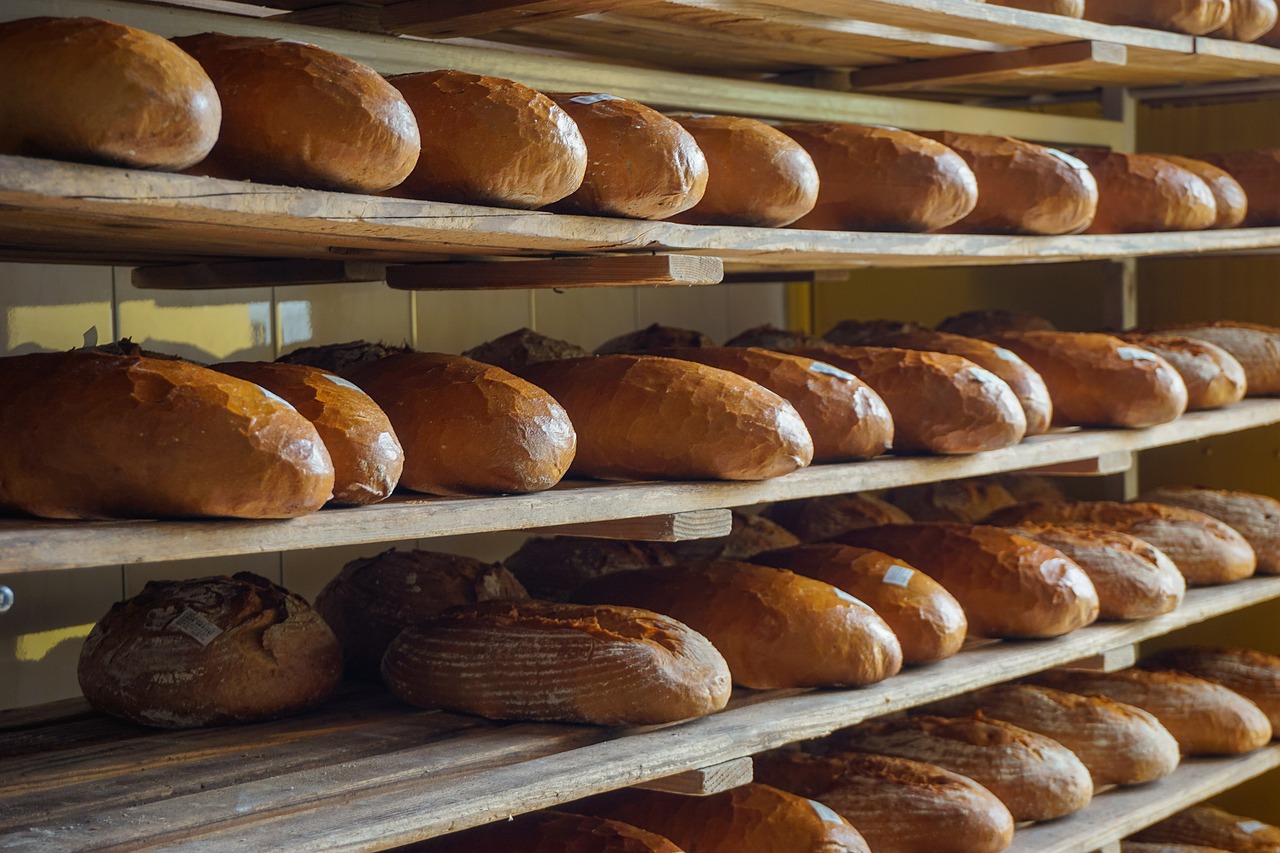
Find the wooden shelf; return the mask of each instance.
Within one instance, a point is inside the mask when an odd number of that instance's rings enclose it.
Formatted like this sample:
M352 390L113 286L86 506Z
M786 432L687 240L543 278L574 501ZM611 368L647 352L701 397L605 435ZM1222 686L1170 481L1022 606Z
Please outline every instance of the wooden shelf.
M1014 447L962 457L885 457L856 463L813 466L784 477L760 482L638 483L616 484L569 482L547 492L525 495L466 498L396 498L376 506L329 510L286 521L245 521L241 520L68 522L33 520L0 520L0 573L125 564L361 544L505 530L523 530L728 507L867 490L1035 468L1169 445L1280 422L1280 400L1249 400L1223 410L1192 413L1166 425L1140 430L1070 430L1029 439Z
M1280 577L1191 591L1178 611L1144 622L1097 625L1056 640L992 643L862 690L738 692L729 711L681 724L638 730L540 724L499 725L472 718L408 709L372 688L349 694L322 710L300 718L248 726L180 732L150 731L89 714L80 701L0 714L0 848L39 850L198 850L209 853L278 848L286 837L290 851L381 849L629 785L642 784L700 768L709 768L790 742L822 736L857 722L1090 657L1280 596ZM1046 853L1050 847L1020 847Z

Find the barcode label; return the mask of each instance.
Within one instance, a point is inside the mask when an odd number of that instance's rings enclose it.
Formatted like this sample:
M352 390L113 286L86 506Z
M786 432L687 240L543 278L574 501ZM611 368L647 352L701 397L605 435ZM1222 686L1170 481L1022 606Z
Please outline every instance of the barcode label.
M885 573L882 580L884 584L905 588L915 573L915 570L905 566L894 564Z
M1151 361L1156 359L1155 355L1145 350L1135 347L1119 347L1116 352L1122 359L1130 361Z
M843 824L844 820L834 811L823 804L814 800L808 800L814 810L824 822L839 824Z
M1246 834L1252 834L1269 827L1269 825L1263 822L1255 820L1238 822L1236 827Z
M815 372L839 378L843 380L853 380L855 377L848 372L826 363L815 361L810 364L809 369Z
M590 95L583 95L570 98L571 102L579 104L588 105L604 101L623 100L620 97L609 94L594 94Z
M199 614L189 608L185 609L169 623L168 627L181 632L193 638L203 646L206 646L221 634L223 630Z

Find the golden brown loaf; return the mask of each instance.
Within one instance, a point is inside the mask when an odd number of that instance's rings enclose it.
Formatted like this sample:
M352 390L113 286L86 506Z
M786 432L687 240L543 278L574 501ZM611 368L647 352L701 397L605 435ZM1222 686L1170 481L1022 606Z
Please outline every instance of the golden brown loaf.
M579 129L567 113L545 95L512 80L454 70L437 70L391 77L390 83L400 92L416 117L422 138L422 152L412 172L396 190L396 195L450 202L534 209L559 200L578 190L587 166L587 148Z
M84 696L94 708L149 726L180 728L255 721L298 713L314 707L333 693L342 677L342 651L331 630L305 600L260 577L243 571L232 577L212 577L181 581L150 581L138 595L117 604L94 626L81 651L77 673Z
M836 587L784 570L740 562L721 561L672 567L645 569L608 575L575 590L574 600L641 607L670 615L709 638L726 658L735 683L754 689L846 685L859 686L879 682L899 672L903 660L900 644L886 623L870 607Z
M989 4L1005 6L1050 14L1056 14L1068 17L1079 18L1084 15L1085 0L986 0Z
M1165 486L1146 491L1139 500L1199 511L1226 524L1246 539L1254 551L1257 561L1257 572L1267 574L1280 574L1280 501L1269 496L1239 491L1220 490L1187 486Z
M37 17L0 24L0 153L104 163L130 167L178 170L192 165L207 156L217 139L222 113L218 95L207 74L193 58L159 35L97 19Z
M503 561L503 565L512 572L534 597L555 600L565 600L573 590L585 583L612 572L674 564L674 559L666 544L567 536L530 538L516 551Z
M1124 332L1116 335L1119 339L1159 356L1178 372L1187 388L1189 410L1200 410L1216 408L1240 401L1247 393L1247 380L1244 369L1240 362L1224 349L1207 341L1183 336Z
M790 353L830 363L855 375L872 387L887 404L895 423L895 449L950 454L973 453L1017 444L1025 436L1026 420L1018 398L1004 381L966 358L946 354L887 347L829 347L793 348Z
M756 348L734 347L692 347L651 350L649 354L699 363L736 373L779 395L793 405L806 425L814 444L813 461L817 463L869 458L882 454L892 447L894 430L892 417L886 404L872 388L856 376L819 360Z
M1087 233L1096 234L1198 230L1213 228L1217 220L1216 202L1209 186L1194 173L1158 156L1146 154L1128 154L1092 149L1081 149L1071 152L1089 166L1098 184L1099 200L1096 216ZM1135 0L1115 0L1127 4Z
M1006 383L1019 399L1027 422L1026 435L1037 435L1046 432L1052 420L1052 401L1043 379L1018 356L1009 350L984 340L910 326L878 330L879 323L862 324L857 321L844 321L827 332L824 338L838 345L867 345L895 347L945 353L964 357L994 374Z
M804 542L820 542L854 529L889 524L904 524L913 521L906 513L890 504L870 495L856 493L826 496L783 502L773 505L766 510L766 515L794 533Z
M609 479L705 479L758 480L784 475L809 464L813 455L812 439L795 408L780 396L735 373L675 359L619 354L539 363L524 369L521 374L551 394L567 411L578 433L578 451L571 470L581 476Z
M1134 668L1111 673L1078 669L1056 669L1033 676L1031 680L1036 683L1074 693L1103 696L1147 711L1156 717L1177 740L1183 755L1219 755L1244 753L1265 745L1271 738L1272 731L1266 715L1250 700L1220 685L1184 673L1147 671Z
M660 220L692 208L702 199L708 183L708 162L691 134L673 120L640 103L606 94L571 93L549 95L576 123L586 143L588 156L585 177L577 190L551 208L561 212Z
M666 838L619 821L592 816L547 811L517 816L514 820L501 820L459 833L454 833L403 847L392 848L397 853L515 853L683 853L680 849Z
M1136 840L1146 842L1205 845L1214 849L1221 848L1232 853L1280 853L1280 828L1243 816L1236 815L1216 807L1202 804L1184 810L1132 836Z
M1267 716L1275 733L1280 733L1280 656L1249 649L1201 646L1165 649L1143 657L1139 665L1145 669L1182 671L1227 687L1254 702Z
M198 60L219 90L224 114L218 141L209 157L195 168L199 174L352 192L378 192L398 185L410 173L420 154L420 135L413 113L395 88L368 66L306 43L207 33L173 39L176 44Z
M1280 10L1274 0L1229 0L1231 7L1231 15L1226 25L1213 32L1213 36L1247 42L1255 42L1274 29L1280 16Z
M434 617L448 607L495 599L527 599L524 588L509 571L498 564L489 564L469 557L421 550L401 551L391 549L375 556L351 561L316 596L315 607L342 644L347 675L378 679L381 659L388 645L405 627Z
M1099 610L1097 593L1085 572L1059 552L1033 540L999 528L951 523L919 523L854 530L839 537L842 543L886 552L925 572L950 592L960 603L968 619L970 632L980 636L1018 638L1045 638L1063 635L1094 622Z
M1209 342L1223 348L1242 365L1247 379L1246 396L1269 396L1280 395L1280 328L1236 321L1214 321L1206 323L1196 323L1174 326L1152 333L1161 336L1183 336Z
M390 496L399 480L404 464L403 450L387 415L368 395L348 381L326 371L304 365L263 362L236 362L214 365L216 370L251 382L284 399L315 426L330 455L336 473L332 502L336 504L363 505L375 503Z
M799 228L859 231L933 231L952 225L971 213L978 201L978 181L962 157L939 142L899 129L851 124L815 123L782 125L779 129L804 147L814 160L821 182L815 208L793 224Z
M0 359L0 447L0 507L52 518L219 516L250 518L288 518L318 510L331 497L335 477L330 457L313 425L291 406L249 382L183 361L81 350L54 354L31 354Z
M773 127L754 119L728 116L676 115L674 119L692 135L708 161L709 175L705 194L696 206L674 217L673 221L694 224L776 227L788 225L811 210L817 199L819 187L818 173L811 157L799 144Z
M870 606L888 625L899 640L905 664L916 665L931 663L951 656L960 650L967 633L967 619L957 600L933 579L896 558L881 552L831 543L808 545L754 555L753 562L785 569L839 588Z
M549 393L504 370L459 356L435 353L399 353L353 367L346 375L372 397L388 415L406 452L401 485L411 490L446 495L530 492L550 488L563 477L574 457L576 439L574 427L563 407Z
M715 347L716 343L711 337L697 330L668 326L657 323L653 323L646 327L616 336L605 341L593 351L597 355L621 353L641 354L669 348L690 348Z
M1215 228L1234 228L1242 224L1245 220L1249 204L1244 188L1236 179L1223 169L1204 160L1176 155L1156 155L1195 174L1208 185L1215 199L1216 215ZM1274 0L1265 0L1274 6Z
M585 357L590 354L580 346L535 332L526 327L478 345L464 352L464 356L514 372L534 363L563 358Z
M998 853L1011 845L1014 821L1007 807L989 791L971 779L930 764L897 757L856 753L822 756L779 750L754 756L756 780L820 801L855 825L876 853Z
M1095 524L1061 524L1026 522L1010 528L1015 532L1040 542L1063 553L1079 565L1089 577L1098 593L1100 605L1099 619L1118 620L1143 619L1173 611L1182 602L1186 589L1186 580L1174 562L1159 549L1138 537Z
M1172 421L1185 412L1188 400L1187 389L1180 375L1159 356L1106 334L1040 331L996 333L988 336L988 340L1012 350L1029 364L1043 378L1053 402L1055 422L1064 424L1130 427L1134 428L1151 426Z
M884 494L885 500L901 509L915 521L943 521L977 523L998 509L1015 504L1017 501L1004 485L997 481L976 478L963 480L945 481L889 489Z
M998 511L986 520L987 524L1008 525L1032 522L1097 524L1139 537L1165 553L1174 563L1190 585L1208 585L1233 582L1251 576L1255 571L1256 559L1248 543L1240 534L1216 519L1197 511L1148 502L1069 502L1021 504Z
M1205 155L1201 155L1202 158L1226 171L1241 184L1249 200L1249 209L1243 225L1249 227L1256 227L1280 225L1280 147Z
M975 717L951 718L923 715L908 717L872 720L841 732L817 747L822 751L842 752L846 750L901 757L936 765L969 778L988 789L1007 806L1015 821L1052 819L1076 812L1088 805L1094 791L1088 770L1069 749L1049 738L1003 722Z
M707 638L672 618L632 607L573 605L533 601L490 601L452 608L435 618L406 628L392 642L382 660L383 679L399 699L415 706L475 714L494 719L519 719L622 725L658 724L705 715L724 708L732 686L725 660Z
M1175 770L1180 760L1178 743L1165 727L1147 711L1099 696L1086 696L1029 684L1001 684L926 706L926 712L947 716L963 716L978 713L1048 737L1072 751L1088 769L1095 786L1141 784L1166 776Z
M1057 331L1056 327L1049 320L1030 312L1008 309L982 309L968 311L946 318L937 325L937 331L973 337L983 338L992 333L1015 331Z
M1086 0L1084 18L1102 23L1156 28L1186 33L1193 35L1205 35L1218 29L1227 24L1231 16L1231 0Z
M713 796L695 797L631 789L616 792L573 805L659 833L691 853L792 853L871 853L865 840L846 820L822 804L761 784L751 783Z

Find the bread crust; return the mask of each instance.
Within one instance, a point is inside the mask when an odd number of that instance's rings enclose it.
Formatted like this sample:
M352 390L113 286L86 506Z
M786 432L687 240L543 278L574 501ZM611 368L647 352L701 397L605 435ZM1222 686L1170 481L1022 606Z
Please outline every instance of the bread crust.
M868 494L855 493L817 497L777 503L766 509L766 515L797 535L802 542L811 543L827 540L854 529L889 524L909 523L913 520L902 510L880 499Z
M944 521L976 524L996 510L1017 503L1013 495L1000 482L984 479L971 479L922 484L891 489L884 492L884 499L903 510L915 521Z
M1083 17L1102 23L1156 28L1196 35L1205 35L1222 27L1228 23L1232 14L1231 0L1087 0Z
M1187 410L1202 410L1222 407L1243 399L1248 389L1246 373L1240 362L1224 349L1208 341L1184 336L1124 332L1116 335L1119 339L1153 353L1164 359L1178 372L1187 388L1188 398Z
M1216 37L1231 39L1244 42L1253 42L1260 39L1275 27L1280 16L1280 10L1274 0L1230 0L1231 14L1227 24L1211 33Z
M1280 828L1228 812L1218 807L1202 804L1184 810L1130 837L1135 840L1146 842L1205 845L1215 849L1220 847L1233 853L1280 853Z
M1188 323L1152 330L1152 334L1163 337L1182 336L1204 341L1219 346L1239 361L1245 372L1247 383L1246 396L1280 396L1280 329L1265 325L1223 320L1204 323Z
M471 830L439 837L397 849L402 853L475 853L479 851L502 851L506 853L683 853L672 842L661 836L621 822L593 816L546 811L517 816L514 820L499 820Z
M1234 490L1223 490L1174 485L1151 489L1141 495L1140 500L1201 512L1229 526L1248 541L1257 559L1257 572L1263 574L1280 574L1280 501L1270 496Z
M1202 230L1214 227L1218 219L1216 202L1210 187L1196 174L1157 155L1129 154L1091 149L1080 149L1070 152L1088 165L1098 184L1099 198L1096 217L1085 233L1100 234ZM1122 4L1130 4L1135 0L1113 0ZM1213 0L1225 4L1227 0Z
M503 561L503 565L514 574L534 597L559 601L567 600L572 591L586 583L610 573L657 566L675 565L674 555L661 543L643 542L567 536L531 537Z
M1216 206L1216 220L1213 227L1218 229L1239 227L1245 220L1248 210L1248 198L1242 185L1225 170L1213 164L1201 159L1175 155L1160 154L1159 156L1195 174L1208 185L1214 197ZM1274 0L1265 0L1272 5L1274 26ZM1257 2L1257 0L1246 0L1246 2ZM1233 4L1242 0L1232 0Z
M1259 707L1268 718L1274 733L1280 732L1280 656L1254 650L1216 646L1191 646L1161 650L1143 657L1139 664L1144 669L1180 671L1221 685L1247 698Z

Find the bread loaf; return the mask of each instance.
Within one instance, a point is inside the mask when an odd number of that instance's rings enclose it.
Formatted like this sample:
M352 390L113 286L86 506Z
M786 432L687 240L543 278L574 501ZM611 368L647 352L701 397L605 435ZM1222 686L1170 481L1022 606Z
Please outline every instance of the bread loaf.
M1275 734L1280 734L1280 656L1254 650L1222 647L1192 646L1165 649L1143 657L1139 665L1145 669L1180 671L1220 684L1252 701L1266 714Z
M1211 34L1215 36L1245 42L1254 42L1271 31L1276 26L1280 13L1275 0L1229 0L1231 7L1231 13L1227 24Z
M1267 574L1280 574L1280 502L1269 496L1239 491L1218 490L1188 486L1166 486L1146 491L1140 499L1144 501L1199 511L1226 524L1246 539L1254 551L1257 561L1257 572Z
M1056 326L1045 318L1030 312L1008 309L983 309L964 312L944 319L936 327L938 331L965 336L983 338L992 333L1015 331L1057 331Z
M1189 410L1201 410L1221 407L1242 400L1247 390L1247 381L1243 366L1225 350L1207 341L1181 336L1124 332L1116 335L1119 339L1159 356L1178 372L1187 388Z
M1232 853L1280 853L1280 828L1246 817L1233 814L1214 806L1202 804L1184 810L1130 837L1144 842L1205 845L1215 849L1221 848Z
M390 81L416 115L422 138L422 152L414 169L396 191L396 195L450 202L533 209L558 201L576 191L582 183L587 164L587 148L581 132L567 113L546 96L515 81L454 70L439 70L394 76Z
M708 162L692 136L675 121L638 102L606 94L574 93L549 95L576 123L586 143L588 156L585 176L578 190L551 207L561 212L655 220L663 219L693 208L702 199L708 183Z
M436 618L406 628L390 644L381 662L382 678L398 698L412 705L475 714L494 719L540 720L618 725L660 724L704 715L723 709L729 697L732 682L724 659L706 637L667 616L630 607L582 606L536 601L489 601L449 609Z
M1127 841L1122 841L1119 848L1120 853L1231 853L1220 848L1197 845L1150 843Z
M925 711L946 716L963 716L978 713L1048 737L1072 751L1088 769L1095 786L1141 784L1166 776L1176 769L1180 759L1178 742L1156 718L1144 710L1099 696L1086 696L1028 684L1002 684L928 705Z
M753 562L785 569L839 588L871 607L888 625L898 639L905 664L916 665L931 663L950 657L960 650L967 632L967 620L961 606L949 592L930 577L897 559L881 552L832 543L809 545L761 553L752 557Z
M988 790L969 778L933 765L896 757L856 753L822 756L778 750L754 757L756 780L818 800L854 824L877 853L998 853L1011 845L1014 821L1005 805Z
M162 37L130 27L91 18L39 17L0 23L0 153L71 160L141 168L179 170L202 160L215 145L221 120L221 105L212 81L194 59Z
M885 453L893 444L894 424L888 408L878 394L862 380L843 370L818 360L756 348L734 347L693 347L653 350L649 354L699 363L738 374L777 394L792 404L806 425L814 444L813 462L819 463L869 458Z
M989 524L1008 525L1032 522L1097 524L1139 537L1165 553L1174 562L1190 586L1235 582L1254 574L1256 562L1252 549L1244 538L1225 524L1202 513L1187 509L1146 502L1125 503L1111 502L1063 502L1022 504L997 511L985 521Z
M1226 171L1204 160L1182 156L1162 154L1157 156L1191 172L1201 178L1210 189L1215 199L1216 215L1215 228L1236 228L1244 222L1248 209L1248 199L1242 185ZM1266 0L1275 10L1274 0ZM1239 0L1232 0L1233 4Z
M981 636L1015 638L1045 638L1063 635L1092 623L1098 616L1098 596L1087 576L1077 565L1059 552L1033 540L998 528L950 523L921 523L854 530L839 537L842 543L878 550L899 558L935 579L960 602L968 620L970 633Z
M735 684L755 689L846 685L859 686L879 682L899 672L903 660L900 644L886 623L869 607L836 587L780 569L745 563L722 561L667 568L654 568L607 575L576 590L572 596L578 601L623 604L665 613L707 636L726 659Z
M183 728L255 721L299 713L320 704L336 690L342 675L342 652L331 630L305 600L251 573L243 572L231 577L212 577L181 581L150 581L137 596L116 604L94 627L81 649L78 667L79 685L89 703L99 710L148 726Z
M501 820L459 833L454 833L403 847L393 848L396 853L476 853L481 850L508 853L684 853L666 838L628 824L599 817L558 812L537 812L518 816L513 820Z
M1209 342L1223 348L1243 366L1247 382L1246 396L1280 396L1280 328L1236 321L1213 321L1215 322L1185 324L1154 331L1157 336L1183 336Z
M1226 25L1232 16L1231 0L1086 0L1084 18L1102 23L1155 28L1175 31L1195 35L1205 35Z
M675 564L674 556L665 544L567 536L530 538L516 551L503 560L503 565L515 575L534 597L559 601L566 600L574 589L596 578L613 572Z
M715 341L709 336L699 331L668 326L657 323L653 323L647 327L619 335L606 341L594 350L596 355L623 353L637 354L648 353L659 349L710 347L716 346Z
M1084 15L1085 0L985 0L991 4L1005 6L1027 10L1076 18L1080 18Z
M819 177L812 158L799 144L773 127L754 119L738 117L701 115L691 116L675 115L674 119L692 135L707 159L709 175L705 193L696 206L674 217L673 221L695 224L773 227L785 226L811 211L818 197Z
M1150 352L1105 334L1042 331L996 333L988 337L992 342L1011 350L1023 359L1043 378L1053 402L1055 421L1062 424L1110 426L1140 428L1172 421L1185 412L1188 400L1187 389L1181 377L1166 361Z
M781 125L779 129L800 144L812 156L821 182L815 208L793 224L799 228L859 231L933 231L952 225L972 213L978 201L978 184L973 172L961 156L940 143L906 131L891 128L851 124L813 123Z
M282 398L313 424L330 455L335 473L332 503L343 505L364 505L378 502L390 496L399 480L404 464L403 450L388 417L368 395L348 381L318 368L284 363L237 362L214 365L216 370L251 382Z
M904 524L913 521L906 513L882 500L867 494L842 494L776 503L766 510L766 515L797 535L802 542L820 542L854 529L889 524Z
M1100 695L1147 711L1156 717L1177 740L1183 755L1220 755L1244 753L1265 745L1271 738L1271 728L1266 716L1255 704L1239 694L1220 685L1184 673L1146 671L1139 669L1129 669L1111 673L1078 669L1058 669L1038 674L1030 679L1036 683L1074 693Z
M811 347L821 347L827 343L821 338L805 332L780 329L768 324L745 330L726 342L725 346L756 347L777 351L787 351L794 348Z
M534 492L552 487L562 478L574 457L576 439L574 427L563 407L549 393L499 368L458 356L435 353L402 353L354 366L346 375L372 397L388 415L406 452L401 485L415 491L446 495Z
M1280 147L1224 153L1199 155L1201 158L1226 171L1241 184L1249 200L1248 212L1243 223L1245 227L1258 227L1280 225L1280 201L1276 198L1280 189Z
M658 833L691 853L774 853L778 851L801 851L817 853L870 853L868 846L857 830L835 812L819 803L761 784L747 784L722 793L704 797L693 797L628 788L574 805Z
M249 382L179 360L146 357L130 344L121 356L87 350L0 358L0 447L0 508L53 518L89 518L225 516L247 518L289 518L318 510L332 495L335 469L315 427L291 406Z
M420 135L414 115L399 93L370 67L306 43L207 33L173 39L176 44L195 58L209 75L221 96L223 116L219 138L210 155L195 168L199 174L349 192L378 192L398 185L409 175L420 154Z
M873 720L843 731L817 747L823 751L853 751L900 757L933 764L968 777L989 790L1007 806L1015 821L1052 819L1079 811L1089 803L1094 789L1087 769L1070 750L1051 739L1000 721L977 718L948 718L927 715Z
M757 480L780 476L810 464L813 454L813 442L797 411L786 400L743 377L724 370L672 359L618 354L539 363L524 369L521 374L547 391L566 409L578 433L578 451L571 470L581 476L608 479L706 479Z
M498 564L490 564L468 557L421 550L401 551L390 549L375 556L351 561L317 595L314 606L341 642L347 675L378 679L381 660L389 644L405 627L434 617L448 607L495 599L525 599L528 594L511 573Z
M343 343L298 348L279 357L277 361L283 363L308 365L336 374L344 376L357 365L381 359L393 354L414 352L412 348L406 345L399 346L363 341L352 341Z
M1009 350L986 341L917 327L877 329L878 323L865 324L846 320L827 332L825 338L835 344L885 346L945 353L966 358L997 376L1007 384L1017 397L1022 407L1027 424L1026 435L1037 435L1047 431L1052 420L1052 401L1043 379L1018 356Z
M1201 230L1214 227L1218 218L1215 198L1209 186L1194 173L1158 156L1146 154L1128 154L1092 149L1081 149L1071 152L1089 166L1098 184L1099 200L1096 217L1086 233L1099 234ZM1138 0L1111 0L1118 3L1129 4ZM1213 0L1225 4L1226 0Z
M476 346L462 353L466 357L502 368L507 371L516 372L531 364L555 359L584 357L590 354L584 349L574 344L556 339L525 328L515 331Z
M896 488L885 491L884 499L903 510L915 521L946 521L968 523L977 523L996 510L1018 502L1000 482L981 479L966 480L944 481Z
M1135 536L1094 524L1059 524L1026 522L1010 529L1064 553L1085 571L1097 590L1100 604L1100 619L1117 620L1146 619L1175 610L1184 599L1186 580L1174 562L1155 546Z

